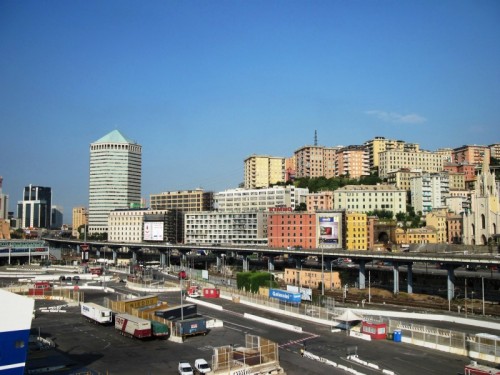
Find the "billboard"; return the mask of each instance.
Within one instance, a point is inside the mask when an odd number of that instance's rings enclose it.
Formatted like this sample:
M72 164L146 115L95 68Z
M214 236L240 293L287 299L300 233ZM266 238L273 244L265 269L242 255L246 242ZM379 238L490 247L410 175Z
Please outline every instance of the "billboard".
M144 222L144 241L164 241L164 222Z
M301 301L301 294L299 293L291 293L286 291L274 289L270 289L269 292L269 297L271 298L275 298L281 301L285 302L296 303L300 303Z
M341 233L342 217L341 213L322 213L317 215L318 219L318 224L317 226L319 231L318 236L320 246L329 247L342 247Z
M312 301L312 289L308 288L301 287L289 285L287 285L287 291L289 292L296 293L300 293L301 295L301 299L304 301Z

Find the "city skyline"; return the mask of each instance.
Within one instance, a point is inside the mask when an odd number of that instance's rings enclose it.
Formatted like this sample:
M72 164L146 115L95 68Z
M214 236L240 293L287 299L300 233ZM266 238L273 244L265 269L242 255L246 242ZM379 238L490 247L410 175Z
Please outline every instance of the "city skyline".
M237 187L244 180L243 159L255 153L289 158L297 148L314 143L314 131L318 130L318 144L326 146L358 145L378 136L415 143L428 150L472 144L488 145L498 140L500 49L496 36L500 34L500 5L497 1L321 2L196 2L187 3L151 1L145 5L135 1L79 1L25 2L5 1L0 4L0 53L7 58L0 60L0 121L5 159L0 174L4 178L3 192L9 195L9 210L13 212L25 186L32 185L52 187L53 204L64 207L64 223L69 223L73 206L89 206L89 145L115 128L143 146L143 172L141 196L149 200L151 193L202 188L213 192Z

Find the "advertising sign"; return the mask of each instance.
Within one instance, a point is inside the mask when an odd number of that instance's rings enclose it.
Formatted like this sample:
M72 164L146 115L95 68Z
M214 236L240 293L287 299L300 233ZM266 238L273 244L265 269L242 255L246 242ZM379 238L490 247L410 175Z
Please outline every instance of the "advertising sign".
M145 222L144 225L144 240L147 241L163 241L164 223L162 222Z
M342 217L341 214L319 214L318 217L318 231L319 229L318 237L320 246L331 247L341 247L342 243L340 236L341 234L341 221Z
M269 289L269 297L271 298L275 298L281 301L285 302L296 303L300 303L301 301L301 294L299 293L291 293L286 291L273 289Z
M306 301L312 301L312 289L308 288L301 287L289 285L287 285L287 291L289 292L296 293L300 293L301 295L301 300Z

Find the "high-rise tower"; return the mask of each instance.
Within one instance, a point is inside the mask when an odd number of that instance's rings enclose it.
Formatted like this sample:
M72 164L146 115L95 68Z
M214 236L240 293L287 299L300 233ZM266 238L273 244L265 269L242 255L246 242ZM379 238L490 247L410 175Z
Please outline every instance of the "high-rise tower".
M96 141L90 145L90 167L89 190L89 234L106 233L108 226L108 217L111 210L122 209L130 208L131 204L139 204L141 196L142 152L142 146L135 142L126 138L117 129L113 131Z

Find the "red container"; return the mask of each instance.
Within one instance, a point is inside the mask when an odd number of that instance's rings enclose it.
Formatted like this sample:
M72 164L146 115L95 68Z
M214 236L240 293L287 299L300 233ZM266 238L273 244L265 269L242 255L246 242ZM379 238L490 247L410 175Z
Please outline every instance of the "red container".
M214 288L203 288L203 297L206 298L219 298L220 296L220 289Z
M387 324L385 323L371 323L363 321L362 323L361 332L362 333L370 335L372 339L386 339L387 333Z

